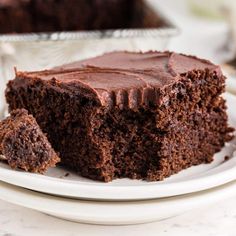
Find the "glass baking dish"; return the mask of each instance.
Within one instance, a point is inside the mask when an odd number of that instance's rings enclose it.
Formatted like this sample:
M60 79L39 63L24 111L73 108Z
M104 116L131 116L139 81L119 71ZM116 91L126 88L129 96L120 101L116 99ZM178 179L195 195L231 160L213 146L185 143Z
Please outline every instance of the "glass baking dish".
M59 65L71 62L76 60L83 59L101 54L107 52L117 50L139 51L160 50L165 50L170 39L179 33L178 28L161 12L156 9L155 0L146 0L144 5L146 14L153 19L157 18L163 22L161 26L149 28L136 28L109 30L95 31L60 32L44 33L12 34L0 34L0 91L0 111L2 111L5 105L3 101L5 86L8 80L14 78L14 66L19 70L38 70L50 68Z

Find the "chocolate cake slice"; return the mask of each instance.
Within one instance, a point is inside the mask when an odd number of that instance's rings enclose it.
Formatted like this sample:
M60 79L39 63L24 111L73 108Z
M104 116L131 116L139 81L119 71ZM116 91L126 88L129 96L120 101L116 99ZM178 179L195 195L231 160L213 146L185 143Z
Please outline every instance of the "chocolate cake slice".
M225 89L225 79L219 67L206 60L199 59L195 57L178 54L171 52L149 52L145 53L113 52L105 55L44 71L34 72L16 72L16 78L8 83L6 95L10 110L18 108L24 108L34 115L43 131L47 133L49 140L56 151L60 152L63 165L72 169L84 176L97 180L110 181L116 178L128 177L135 179L145 179L151 181L161 180L190 166L211 162L215 153L221 150L225 143L231 139L233 129L228 126L225 101L221 95Z
M28 115L27 111L23 109L18 109L11 112L10 116L4 120L0 122L0 155L3 155L3 159L7 161L11 168L15 169L20 168L27 171L39 173L43 173L50 167L54 167L56 163L60 161L60 159L52 148L46 137L43 133L35 120L32 115Z

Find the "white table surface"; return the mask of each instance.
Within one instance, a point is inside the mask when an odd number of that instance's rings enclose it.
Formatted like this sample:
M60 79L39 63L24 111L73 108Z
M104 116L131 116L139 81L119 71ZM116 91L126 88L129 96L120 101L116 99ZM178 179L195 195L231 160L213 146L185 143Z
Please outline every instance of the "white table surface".
M37 212L0 201L0 236L23 236L32 235L36 236L49 235L63 236L82 235L86 236L89 235L104 236L108 235L117 236L123 235L136 236L162 235L169 236L169 235L208 236L212 235L217 236L236 236L236 198L233 199L225 199L218 204L204 209L195 210L174 218L159 222L147 224L130 226L98 226L73 223L54 218ZM226 40L227 32L227 28L224 23L208 22L202 20L198 21L195 19L186 18L186 6L183 4L184 0L151 0L157 2L162 9L168 12L173 19L182 29L182 34L174 39L168 49L196 55L210 59L217 63L221 62L225 56L222 50Z

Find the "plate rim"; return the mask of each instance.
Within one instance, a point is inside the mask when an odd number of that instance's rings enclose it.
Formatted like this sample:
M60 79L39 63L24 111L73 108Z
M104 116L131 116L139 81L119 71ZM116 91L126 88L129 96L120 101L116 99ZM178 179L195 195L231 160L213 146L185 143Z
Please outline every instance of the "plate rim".
M57 217L82 223L115 225L119 225L145 223L153 221L160 220L175 216L186 212L190 210L216 203L226 198L229 198L236 195L236 181L211 189L205 190L197 193L193 193L181 196L177 196L169 198L143 201L123 202L109 202L89 201L70 199L66 199L62 197L54 196L36 192L11 185L0 181L0 199L7 202L23 207L45 213Z

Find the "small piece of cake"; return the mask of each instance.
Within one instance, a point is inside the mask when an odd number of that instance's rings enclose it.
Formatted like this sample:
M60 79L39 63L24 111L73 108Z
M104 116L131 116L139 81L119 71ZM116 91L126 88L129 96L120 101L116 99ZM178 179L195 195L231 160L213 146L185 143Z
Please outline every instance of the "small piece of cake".
M26 110L22 109L18 109L11 112L10 116L4 120L0 122L0 155L3 155L5 160L7 161L10 167L14 169L18 168L22 169L26 171L38 173L43 173L50 167L54 167L60 160L58 156L51 146L46 137L41 130L33 116L28 114Z
M229 127L225 101L221 95L225 89L225 79L219 67L206 60L170 52L152 52L142 53L114 52L102 56L39 72L16 72L16 78L8 83L6 94L7 101L11 110L18 108L24 108L33 114L43 131L47 133L49 140L56 151L60 152L63 165L75 170L84 176L97 180L110 181L116 178L128 177L136 179L161 180L190 166L211 162L215 153L221 150L225 143L231 139L233 129Z

